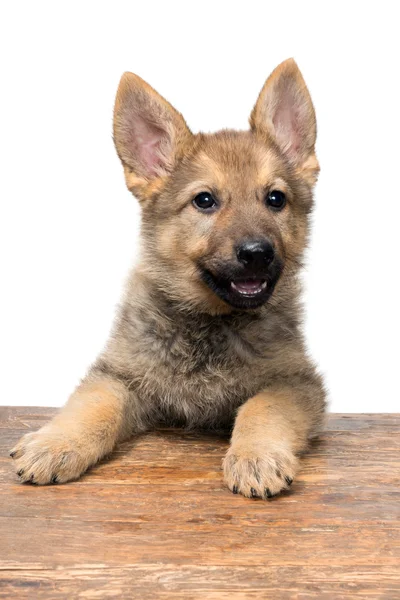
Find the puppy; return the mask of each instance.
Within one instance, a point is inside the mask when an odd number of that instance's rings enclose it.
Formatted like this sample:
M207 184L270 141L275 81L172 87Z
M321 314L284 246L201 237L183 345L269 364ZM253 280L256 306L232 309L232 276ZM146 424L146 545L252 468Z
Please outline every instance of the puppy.
M223 462L225 482L231 491L249 497L270 498L290 486L298 468L298 458L322 425L325 406L324 385L306 351L300 327L299 274L308 234L313 189L319 169L315 153L316 125L313 104L296 62L289 59L276 68L266 82L250 115L250 131L223 130L214 134L192 134L180 113L138 76L125 72L118 88L114 116L114 142L124 170L127 187L138 199L142 207L141 258L131 275L107 345L59 414L39 431L25 435L11 452L21 481L39 484L62 483L79 478L85 471L114 449L118 442L162 424L232 430L231 444Z

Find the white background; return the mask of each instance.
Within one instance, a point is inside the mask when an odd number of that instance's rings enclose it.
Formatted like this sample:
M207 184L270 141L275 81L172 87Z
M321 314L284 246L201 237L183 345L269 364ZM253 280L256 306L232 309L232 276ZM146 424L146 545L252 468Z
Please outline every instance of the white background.
M126 2L39 2L2 2L0 18L1 93L0 98L0 228L1 291L0 298L1 405L62 405L105 341L124 278L136 253L139 213L135 199L125 190L121 168L111 140L112 106L120 75L126 70L137 72L182 111L193 131L227 127L246 128L248 116L266 76L281 60L295 56L313 96L319 125L318 153L322 168L316 194L317 206L306 280L306 331L311 351L327 378L333 411L354 412L399 411L399 224L400 218L399 175L400 108L399 41L396 2L292 2L276 1Z

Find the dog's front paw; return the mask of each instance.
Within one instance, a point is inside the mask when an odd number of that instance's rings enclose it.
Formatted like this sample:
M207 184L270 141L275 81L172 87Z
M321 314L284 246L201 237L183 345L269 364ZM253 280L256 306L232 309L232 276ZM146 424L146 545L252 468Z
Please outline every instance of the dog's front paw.
M269 447L262 449L236 446L231 446L224 459L223 464L225 482L233 493L239 493L247 497L255 497L269 499L288 487L292 484L298 465L298 458L287 448Z
M10 453L11 457L15 460L16 470L22 482L29 482L41 485L52 483L62 483L76 479L88 468L88 460L82 450L81 444L74 440L58 428L49 425L36 432L29 433L22 437Z

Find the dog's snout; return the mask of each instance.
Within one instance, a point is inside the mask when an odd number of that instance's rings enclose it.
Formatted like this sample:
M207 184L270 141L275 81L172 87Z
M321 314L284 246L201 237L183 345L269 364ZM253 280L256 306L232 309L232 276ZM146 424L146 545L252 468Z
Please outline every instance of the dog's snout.
M270 241L265 239L263 240L258 239L256 240L247 240L243 242L237 247L236 252L238 260L245 266L257 270L265 269L273 260L275 255L274 249Z

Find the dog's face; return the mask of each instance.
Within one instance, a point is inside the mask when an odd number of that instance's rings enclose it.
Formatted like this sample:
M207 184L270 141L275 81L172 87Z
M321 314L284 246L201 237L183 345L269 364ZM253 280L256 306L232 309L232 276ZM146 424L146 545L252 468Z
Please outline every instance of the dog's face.
M141 269L158 288L175 300L214 314L239 309L255 309L266 303L276 289L283 286L298 269L307 239L308 216L312 205L312 190L318 171L314 150L316 128L314 112L309 94L296 64L291 59L279 66L267 81L252 112L250 120L251 130L246 132L222 131L212 135L192 134L179 114L149 86L135 75L125 74L121 81L116 102L114 128L116 147L123 164L128 188L141 200L143 211L142 233L144 240Z

